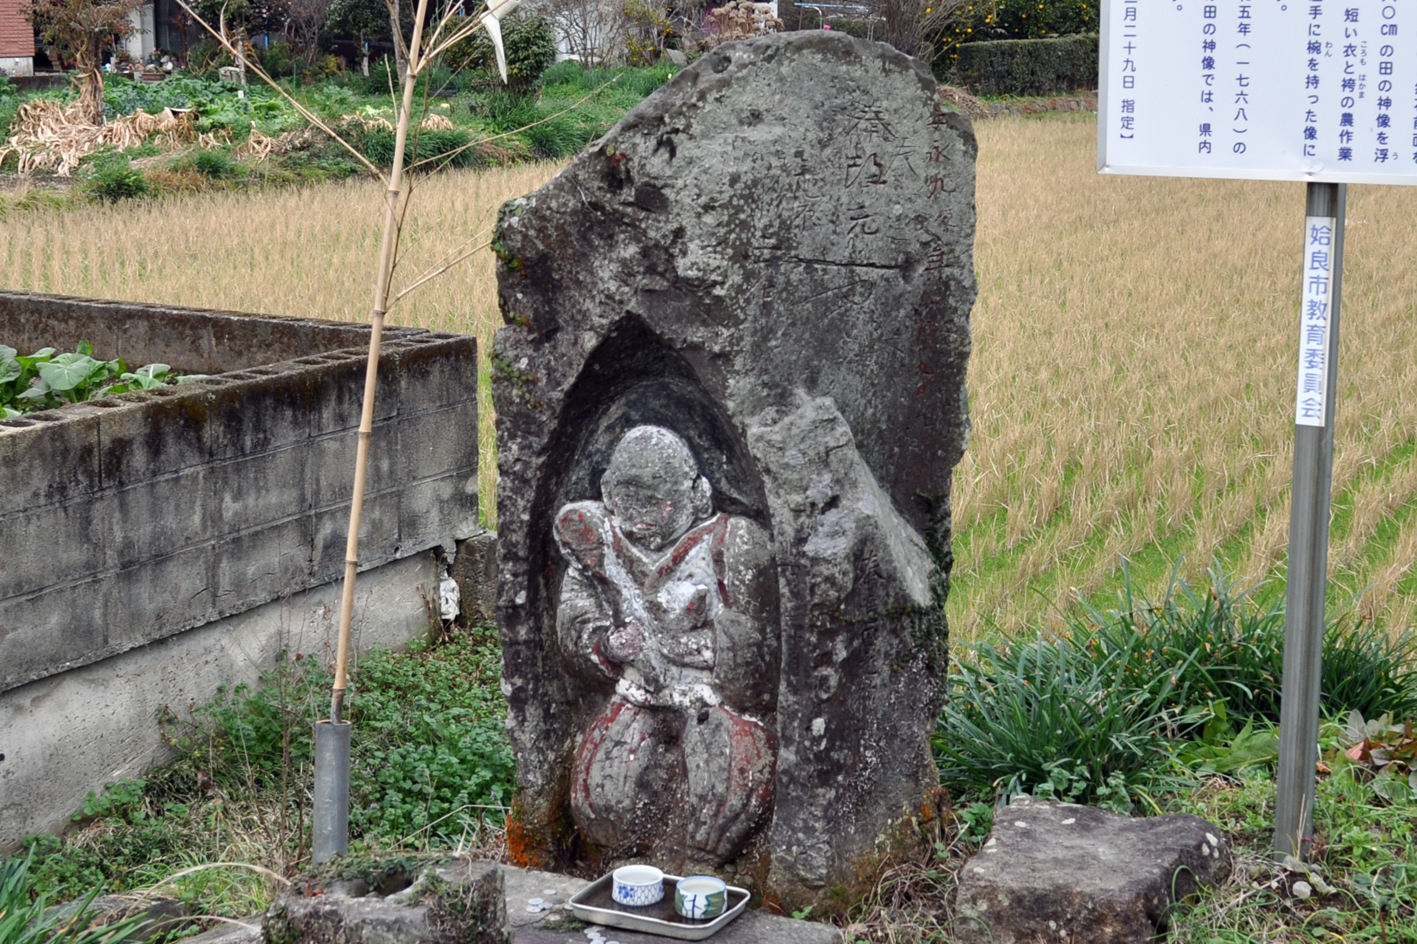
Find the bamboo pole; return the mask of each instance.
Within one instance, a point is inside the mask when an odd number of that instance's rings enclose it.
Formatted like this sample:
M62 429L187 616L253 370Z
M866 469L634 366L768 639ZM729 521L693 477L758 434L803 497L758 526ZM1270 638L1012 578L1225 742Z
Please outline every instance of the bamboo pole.
M342 719L344 698L348 680L347 669L358 561L359 533L365 489L369 447L372 431L382 333L393 266L403 174L403 166L416 82L425 64L419 57L423 29L429 0L418 0L409 50L409 65L405 74L402 98L395 138L395 148L386 196L384 221L373 291L370 341L366 370L346 552L345 573L339 618L339 629L330 716L331 723L339 724Z

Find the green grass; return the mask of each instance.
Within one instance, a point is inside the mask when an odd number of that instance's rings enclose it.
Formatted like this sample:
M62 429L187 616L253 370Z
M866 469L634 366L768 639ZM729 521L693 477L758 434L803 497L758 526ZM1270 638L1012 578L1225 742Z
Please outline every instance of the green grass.
M1180 942L1360 941L1417 942L1417 744L1410 735L1417 718L1417 641L1339 608L1329 616L1324 651L1320 776L1310 874L1279 869L1271 858L1284 620L1283 598L1272 589L1244 587L1213 566L1208 587L1192 588L1172 568L1166 591L1153 602L1136 592L1126 563L1114 603L1084 597L1060 616L1062 630L956 647L952 690L934 742L944 785L961 804L953 833L938 845L936 861L917 861L901 875L936 875L934 918L878 902L855 916L867 941L947 941L953 876L984 838L996 804L1021 794L1095 804L1123 813L1191 812L1223 830L1237 855L1235 874L1227 883L1178 908L1169 940ZM1366 737L1381 738L1356 760L1347 752ZM1291 891L1300 878L1319 891L1306 900Z
M1194 588L1178 577L1175 564L1165 593L1154 602L1137 593L1124 563L1122 585L1111 605L1083 597L1063 617L1063 631L956 647L949 699L935 741L943 784L957 796L1007 799L1022 793L1054 795L1081 802L1099 801L1123 810L1166 788L1168 763L1188 738L1216 738L1248 725L1270 726L1279 720L1285 620L1283 598L1258 596L1213 566L1208 587ZM1356 711L1369 719L1388 712L1399 720L1417 719L1417 640L1409 633L1395 634L1342 610L1329 615L1323 656L1322 709L1330 719Z
M33 836L25 845L32 858L28 893L54 902L81 898L97 889L118 892L155 885L182 869L222 862L243 862L291 877L308 864L313 722L327 714L329 677L315 659L283 660L255 686L224 691L212 702L162 720L166 738L178 752L177 761L139 781L116 783L89 798L68 836ZM405 652L366 655L352 676L347 712L355 730L351 785L352 850L473 847L500 829L515 770L501 721L506 709L497 683L501 653L485 627ZM260 872L239 868L206 868L181 878L167 888L198 914L240 919L263 909L282 883Z
M1276 868L1270 857L1275 786L1269 768L1249 768L1239 779L1195 779L1188 790L1178 791L1163 804L1166 811L1192 813L1222 826L1236 858L1234 872L1225 884L1180 907L1172 919L1171 940L1178 944L1222 942L1337 941L1412 944L1417 941L1417 801L1390 802L1376 795L1364 776L1351 768L1320 779L1316 798L1314 843L1310 866L1330 891L1303 900L1292 893L1293 882L1305 879L1318 888L1312 877Z
M1148 602L1124 581L1111 603L1085 599L1067 612L1064 632L958 650L954 694L935 743L953 803L931 828L930 842L906 861L891 861L864 902L840 914L852 942L949 942L951 897L961 865L987 837L996 801L1021 793L1096 804L1137 815L1191 811L1222 829L1237 855L1235 877L1176 910L1171 941L1248 942L1331 940L1412 942L1417 913L1417 791L1406 786L1407 768L1384 780L1345 752L1356 742L1339 721L1356 702L1417 714L1417 650L1370 624L1335 619L1328 642L1322 751L1312 875L1280 871L1269 858L1274 802L1276 633L1282 631L1282 611L1214 570L1208 587L1194 588L1174 578L1166 595ZM326 711L328 678L317 661L284 661L255 688L237 688L164 724L180 760L143 781L118 784L90 798L75 830L63 839L35 836L29 894L53 901L155 884L182 868L220 861L244 861L294 875L307 862L310 723ZM356 726L352 826L356 852L475 845L496 829L509 798L514 766L500 723L506 708L498 687L499 649L489 627L411 652L367 657L354 676L350 712ZM211 868L177 880L173 890L197 912L237 918L261 909L280 884L255 872ZM1296 879L1308 879L1320 893L1304 900L1291 893Z
M141 915L109 921L103 920L90 908L94 895L91 891L71 913L44 913L52 901L44 894L34 892L30 871L33 855L17 856L0 863L0 944L119 944L133 937L140 929Z

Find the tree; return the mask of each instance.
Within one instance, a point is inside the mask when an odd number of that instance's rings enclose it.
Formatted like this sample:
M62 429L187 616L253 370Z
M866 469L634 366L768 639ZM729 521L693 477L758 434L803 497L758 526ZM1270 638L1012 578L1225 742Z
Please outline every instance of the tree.
M286 29L292 40L292 44L308 65L313 65L318 59L320 52L320 39L331 16L332 0L287 0L286 7L287 18Z
M357 38L363 58L361 67L364 75L368 76L368 58L364 48L367 42L391 39L391 20L388 9L383 0L334 0L330 5L328 27L336 36Z
M621 0L547 0L538 9L549 12L560 41L571 55L588 67L606 66L624 52L627 23Z
M891 44L901 51L929 62L940 52L940 38L971 6L967 6L967 0L866 0L865 6L879 21L882 31L874 37Z
M102 49L106 43L128 36L134 30L128 15L140 6L145 0L32 0L25 14L45 44L58 48L63 56L73 60L78 74L79 100L83 117L94 125L103 123L103 86L101 66Z

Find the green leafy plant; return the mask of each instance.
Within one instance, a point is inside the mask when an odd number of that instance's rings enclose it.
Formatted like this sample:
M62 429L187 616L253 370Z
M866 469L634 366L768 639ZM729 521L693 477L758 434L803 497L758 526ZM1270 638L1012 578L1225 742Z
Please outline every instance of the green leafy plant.
M22 858L15 856L0 862L0 944L118 944L132 937L142 926L144 917L141 913L106 925L90 910L97 891L91 891L75 912L46 912L49 902L45 895L32 896L29 872L34 857L32 852Z
M1258 767L1268 767L1277 760L1279 740L1276 726L1264 721L1247 720L1237 733L1229 721L1224 701L1212 705L1214 717L1204 726L1201 737L1179 744L1175 759L1197 777L1217 776L1239 778L1245 771Z
M1151 603L1134 590L1127 561L1122 562L1122 582L1115 607L1103 607L1081 597L1076 608L1063 615L1070 632L1093 638L1100 657L1124 647L1133 651L1123 675L1146 670L1149 664L1193 654L1176 686L1195 708L1224 700L1230 718L1241 724L1251 720L1278 723L1285 637L1285 601L1281 595L1266 601L1261 598L1262 583L1247 587L1228 577L1217 562L1208 570L1209 587L1199 591L1178 577L1179 560L1158 603ZM1352 619L1352 601L1327 615L1324 644L1321 695L1324 712L1334 717L1355 709L1371 716L1388 710L1400 717L1417 714L1417 639L1409 632L1394 634L1368 620ZM1141 649L1134 648L1132 638L1140 636L1146 641Z
M413 652L403 657L365 661L355 679L353 721L357 731L351 789L351 824L357 831L389 841L413 841L421 844L452 845L490 811L498 821L511 795L516 766L501 721L505 706L498 685L501 658L494 641L484 631Z
M225 179L238 176L242 170L240 164L231 157L230 153L224 150L200 150L193 156L192 163L194 168L205 176L212 179Z
M1385 799L1405 799L1417 797L1417 738L1414 733L1412 720L1396 724L1390 712L1367 721L1359 711L1352 711L1342 727L1342 749L1329 754L1330 763L1336 766L1354 766L1372 774L1371 783L1375 792Z
M87 795L82 810L71 817L75 822L87 818L118 818L131 823L143 822L147 817L142 805L146 782L142 780L124 780L107 783L101 794L91 790Z
M1129 566L1124 559L1117 605L1106 609L1081 596L1076 607L1064 615L1071 634L1087 639L1097 658L1108 658L1125 651L1127 659L1119 665L1123 684L1140 685L1159 663L1182 663L1175 691L1187 700L1186 708L1199 708L1223 700L1231 717L1242 720L1257 717L1278 721L1284 623L1283 599L1262 605L1253 596L1255 588L1243 588L1216 564L1209 570L1210 588L1197 592L1178 576L1179 560L1159 602L1151 603L1134 590Z
M960 809L958 813L961 825L961 838L967 843L973 846L979 846L987 839L993 827L995 807L992 803L981 802L967 805Z
M980 643L955 663L950 694L934 744L944 786L959 796L1007 798L1036 790L1078 802L1103 799L1122 807L1151 783L1168 757L1169 740L1178 730L1204 722L1206 713L1185 707L1187 700L1179 690L1192 656L1151 664L1143 637L1115 638L1108 647L1094 646L1092 633L1076 633L1063 637L1043 637L1017 644Z
M1386 712L1399 719L1417 718L1417 637L1410 631L1392 633L1372 620L1352 619L1350 607L1345 607L1329 619L1325 634L1322 671L1321 692L1325 711L1333 717L1355 710L1365 717L1373 717Z
M171 383L201 379L203 375L186 375L179 378L167 364L150 364L129 372L122 359L100 360L93 357L94 349L88 341L81 341L74 352L59 353L48 347L22 356L13 348L0 343L0 418L13 417L108 395L149 389Z
M170 740L177 747L196 751L196 758L204 762L215 785L229 789L277 787L288 772L299 780L314 762L311 727L319 718L323 690L328 684L328 675L315 659L292 660L282 655L275 668L264 673L258 686L241 684L230 689L222 687L213 701L193 709L197 741Z
M115 202L149 195L152 189L147 179L139 169L133 167L125 160L96 169L85 185L85 190L94 196L110 202Z
M515 93L526 94L536 87L543 74L554 61L556 53L555 33L551 22L544 17L519 10L501 21L507 68L507 86ZM485 84L500 83L493 45L485 33L477 32L456 46L448 54L449 65L457 72L466 69L479 70L484 76Z

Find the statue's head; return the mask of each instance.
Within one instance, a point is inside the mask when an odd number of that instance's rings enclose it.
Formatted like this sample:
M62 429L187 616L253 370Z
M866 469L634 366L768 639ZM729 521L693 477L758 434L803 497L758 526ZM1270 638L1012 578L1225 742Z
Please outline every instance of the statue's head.
M617 444L601 481L602 499L623 533L633 542L646 550L658 551L669 545L712 512L711 487L706 478L700 474L696 460L685 441L670 430L655 426L638 426L626 433Z

